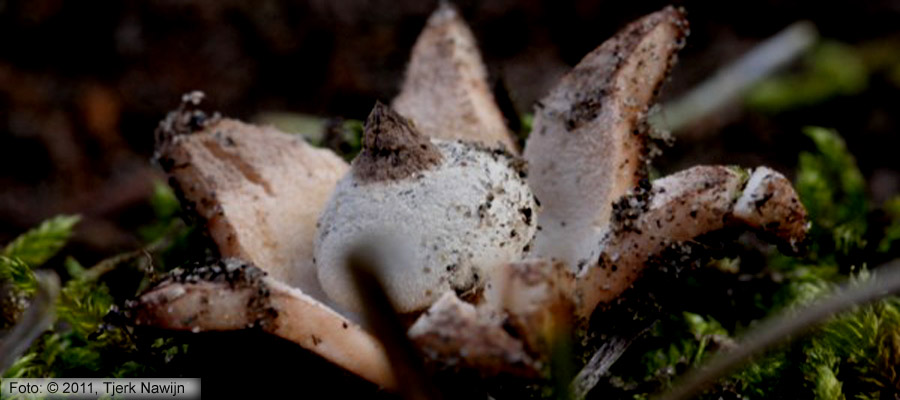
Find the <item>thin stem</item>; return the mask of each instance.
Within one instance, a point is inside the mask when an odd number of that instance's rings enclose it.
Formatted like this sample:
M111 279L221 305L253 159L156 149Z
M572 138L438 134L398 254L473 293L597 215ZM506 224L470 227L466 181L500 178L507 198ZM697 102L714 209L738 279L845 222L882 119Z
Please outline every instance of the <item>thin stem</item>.
M425 371L421 355L408 337L403 323L387 295L378 275L376 262L366 255L373 252L364 246L350 253L347 262L357 289L367 305L364 310L364 317L376 336L382 343L387 353L390 362L399 383L398 388L403 398L409 400L440 399L440 394L431 383L431 379Z
M661 112L652 116L650 122L654 127L674 132L684 127L710 116L727 104L731 104L741 96L751 87L780 68L786 65L808 50L818 40L818 34L814 25L808 21L802 21L792 24L770 38L764 41L736 60L722 68L711 77L684 95L664 105Z
M652 323L647 323L644 328L631 333L622 333L612 337L604 342L597 350L571 383L572 391L575 399L584 399L593 388L599 383L600 379L608 373L610 369L631 345L634 341L649 331L656 321L655 318Z

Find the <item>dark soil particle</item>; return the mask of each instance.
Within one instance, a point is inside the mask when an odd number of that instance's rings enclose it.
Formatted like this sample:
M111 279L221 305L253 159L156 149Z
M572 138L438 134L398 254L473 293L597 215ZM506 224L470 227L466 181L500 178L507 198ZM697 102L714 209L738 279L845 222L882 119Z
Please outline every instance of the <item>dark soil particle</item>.
M182 96L182 101L177 109L169 113L159 124L154 133L157 146L165 146L175 137L200 131L206 127L218 121L221 117L219 113L215 112L210 115L198 108L204 97L203 92L194 91L186 94ZM161 166L165 169L167 160L159 160L159 148L157 148L157 153L156 157ZM170 168L172 161L168 160Z
M622 197L613 204L613 220L614 230L619 231L638 231L635 225L638 218L649 209L650 202L653 195L650 182L646 179L641 179L638 186L634 189L632 193Z
M762 208L774 195L774 193L768 193L763 196L763 197L759 199L754 202L754 205L758 213L762 214Z
M532 222L532 209L529 207L524 207L519 210L523 217L523 219L526 225L531 226Z

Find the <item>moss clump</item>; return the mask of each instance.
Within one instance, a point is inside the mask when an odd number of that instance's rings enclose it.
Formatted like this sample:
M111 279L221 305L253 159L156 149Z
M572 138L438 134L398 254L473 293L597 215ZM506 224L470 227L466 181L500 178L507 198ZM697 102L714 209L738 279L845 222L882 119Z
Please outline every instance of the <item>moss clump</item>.
M59 252L71 236L73 228L80 220L79 216L62 215L47 220L35 228L23 234L5 246L2 255L9 258L15 258L32 267L38 267L42 265Z
M842 254L847 254L854 250L865 247L866 217L868 210L865 181L856 164L854 157L849 153L843 140L835 131L818 127L809 127L803 131L814 143L818 151L800 153L796 187L813 223L811 234L813 240L812 257L820 258L831 253L831 248Z
M78 216L68 216L64 215L52 218L44 222L37 227L24 233L5 246L0 254L0 292L2 296L0 300L0 329L7 329L11 327L28 304L28 297L34 294L38 285L31 269L40 267L60 251L71 235L74 227L80 219Z
M5 377L123 377L150 376L167 369L177 357L186 354L186 346L173 338L163 337L137 337L118 307L148 283L155 267L165 264L167 254L184 259L178 250L189 247L202 248L192 235L192 231L177 219L180 210L172 192L159 185L150 203L156 211L156 222L141 231L151 243L144 249L111 257L90 268L84 268L75 258L69 257L60 263L69 277L61 289L54 308L55 320L48 330L31 343L27 351L1 374ZM11 328L38 288L35 271L62 250L79 220L78 216L60 216L48 220L37 227L21 235L6 246L0 258L0 282L9 301L4 302L4 325ZM114 277L119 297L112 294L105 275L113 270L133 270L130 278ZM156 263L149 261L145 256L151 252Z
M684 281L685 286L705 296L716 290L728 292L727 304L718 308L687 302L667 306L667 313L614 364L609 377L588 396L644 399L671 386L685 370L702 365L711 355L735 345L735 338L754 327L754 321L774 312L800 307L835 291L837 283L849 277L858 281L874 278L861 261L881 254L882 259L900 251L900 198L887 202L881 210L872 210L865 194L865 181L837 132L822 128L808 128L806 132L816 150L800 154L796 185L812 221L810 252L804 258L793 258L775 253L743 253L712 261L719 268L704 268ZM137 335L117 311L122 301L140 290L152 274L191 261L214 256L195 230L181 223L178 201L165 184L158 184L150 202L157 220L139 231L154 259L148 266L141 250L116 256L87 269L73 258L57 258L79 219L66 216L51 219L9 243L0 255L0 281L13 296L16 313L5 320L10 325L38 287L33 271L52 259L60 261L70 279L64 283L56 307L56 322L2 375L6 377L94 376L98 377L175 376L190 350L185 340L156 333ZM703 398L785 398L862 399L893 398L900 390L900 297L890 297L835 317L802 338L759 357L703 394ZM129 268L143 271L123 294L112 294L104 273ZM553 390L546 385L548 397L567 392L562 385ZM881 223L871 223L873 213L883 216ZM568 378L570 372L556 374Z

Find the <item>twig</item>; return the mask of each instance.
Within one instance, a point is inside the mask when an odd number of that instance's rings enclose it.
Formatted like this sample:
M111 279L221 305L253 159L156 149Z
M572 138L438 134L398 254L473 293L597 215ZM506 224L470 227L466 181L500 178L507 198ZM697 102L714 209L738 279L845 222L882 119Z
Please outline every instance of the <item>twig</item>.
M711 77L684 95L664 105L661 111L650 118L650 122L653 127L674 132L682 128L713 114L722 107L735 101L752 86L767 76L795 59L813 45L819 37L814 25L808 21L801 21L793 24L761 43L739 58L721 69Z
M831 296L803 309L792 311L787 311L765 321L739 341L732 351L716 355L705 365L690 372L669 392L656 396L657 400L679 400L692 398L720 379L726 376L751 358L780 343L796 337L810 330L835 314L849 310L853 307L875 301L893 293L900 292L900 258L874 270L872 277L863 283L848 285Z
M387 295L377 273L377 266L365 255L373 253L363 246L350 254L348 263L356 288L360 293L360 297L366 301L364 317L376 336L383 344L396 378L404 383L397 386L404 399L411 400L439 399L440 396L425 371L421 356L408 337L403 323Z
M584 399L587 395L599 382L601 377L607 374L612 365L619 359L635 340L649 330L653 324L649 324L646 328L630 335L617 335L608 340L601 345L588 362L576 376L572 383L572 392L574 395L574 399Z
M173 240L172 236L182 228L183 224L176 219L167 229L161 237L139 249L115 255L105 258L86 270L80 277L85 280L90 281L98 279L103 275L117 268L120 264L142 256L152 259L151 254L162 250L169 246Z

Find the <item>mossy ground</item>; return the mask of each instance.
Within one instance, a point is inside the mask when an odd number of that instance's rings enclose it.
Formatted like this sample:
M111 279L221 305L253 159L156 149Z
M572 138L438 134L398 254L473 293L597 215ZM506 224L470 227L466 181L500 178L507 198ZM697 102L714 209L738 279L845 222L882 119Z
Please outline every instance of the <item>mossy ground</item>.
M821 128L807 128L808 150L798 155L795 185L813 221L807 251L800 257L788 257L771 248L760 249L755 239L743 236L728 252L676 284L686 295L664 306L665 313L631 346L589 397L604 398L644 398L672 386L684 371L701 365L715 352L734 346L738 337L753 329L757 321L778 312L799 308L834 291L840 282L877 279L877 266L900 255L900 196L881 204L871 204L866 193L866 182L838 132ZM53 269L65 279L55 307L55 322L3 373L3 377L110 377L181 376L199 371L197 358L213 358L210 347L194 337L158 331L135 331L124 312L126 302L158 275L178 266L207 262L216 258L215 250L199 230L183 222L178 202L165 184L158 184L150 202L157 218L154 223L139 229L147 247L109 258L87 269L65 253L65 245L79 219L74 216L60 216L49 220L6 245L0 253L0 279L3 283L3 328L10 328L39 287L34 271ZM812 331L754 360L704 394L708 398L783 398L864 399L895 398L900 392L900 298L892 296L837 316ZM860 90L859 68L835 72L832 63L836 55L849 54L845 47L827 45L811 56L813 75L837 78L773 80L751 94L749 105L773 112L798 103L807 104L821 101L821 97ZM333 148L349 159L358 152L361 125L357 120L334 123L317 144ZM364 390L372 389L301 351L296 362L306 363ZM261 340L250 333L210 341L226 345L232 341ZM283 351L291 344L271 343L259 349ZM253 359L248 352L230 359L235 362ZM553 396L550 387L529 392ZM525 117L522 129L527 133L531 118ZM818 87L823 82L834 82L835 87Z

